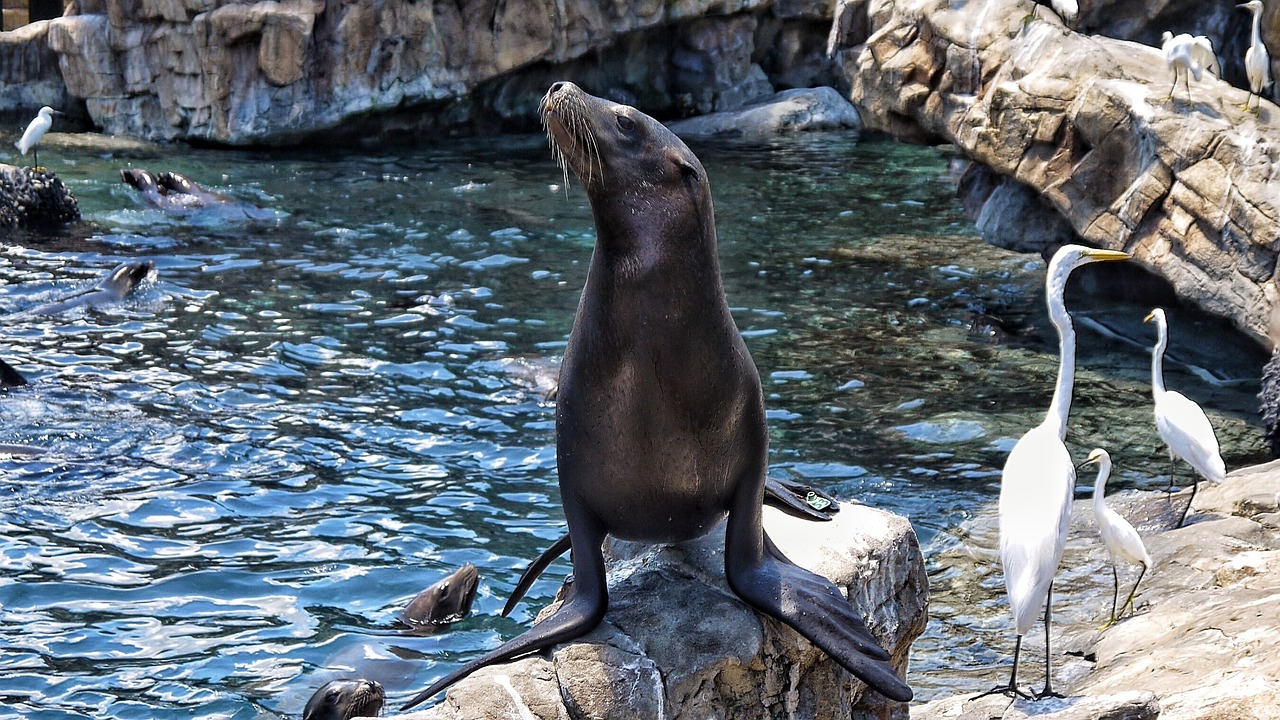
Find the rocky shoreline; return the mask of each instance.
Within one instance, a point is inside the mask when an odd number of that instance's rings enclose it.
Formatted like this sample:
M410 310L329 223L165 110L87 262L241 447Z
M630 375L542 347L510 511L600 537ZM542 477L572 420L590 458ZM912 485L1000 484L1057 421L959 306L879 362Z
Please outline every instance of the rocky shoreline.
M56 226L80 220L80 213L77 201L60 178L48 170L0 164L0 229Z

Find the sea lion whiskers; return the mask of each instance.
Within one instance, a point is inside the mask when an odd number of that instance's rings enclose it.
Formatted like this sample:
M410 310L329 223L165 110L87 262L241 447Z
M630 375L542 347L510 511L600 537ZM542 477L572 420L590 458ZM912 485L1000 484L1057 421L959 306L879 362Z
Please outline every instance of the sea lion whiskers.
M588 121L588 108L580 98L560 98L552 105L550 91L543 99L541 111L541 121L557 163L562 168L566 192L570 184L569 172L573 163L582 166L572 168L585 186L604 181L604 166L596 137ZM566 148L562 141L553 131L547 115L552 112L556 113L557 123L567 135L572 144ZM599 167L599 178L595 175Z

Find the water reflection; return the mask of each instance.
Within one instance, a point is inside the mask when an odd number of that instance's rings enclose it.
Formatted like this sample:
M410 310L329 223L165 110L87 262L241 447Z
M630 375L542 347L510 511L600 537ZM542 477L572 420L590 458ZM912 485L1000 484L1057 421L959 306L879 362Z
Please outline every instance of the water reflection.
M579 188L566 191L542 139L530 136L366 155L308 152L255 154L171 148L141 157L84 151L54 162L81 200L86 226L48 236L18 236L0 257L4 357L35 381L0 397L0 441L45 446L40 458L1 458L0 692L16 713L52 717L295 717L314 688L350 667L382 681L393 704L456 664L519 632L552 596L568 565L556 563L509 620L497 614L525 562L563 532L555 483L552 385L594 242L590 211ZM1044 414L1057 366L1051 331L1041 312L1042 262L989 248L973 238L946 177L946 159L933 150L819 135L758 147L696 146L715 188L727 294L764 379L772 436L772 472L909 515L932 555L935 618L914 656L913 682L922 695L969 686L1003 656L1007 622L990 537L962 537L961 523L993 502L1004 452ZM1117 486L1158 486L1167 471L1150 418L1146 353L1082 329L1071 446L1076 453L1105 444L1118 462ZM128 163L181 172L232 197L280 212L271 222L181 221L142 204L117 176ZM394 630L395 613L419 590L467 561L481 568L481 586L472 615L438 636L412 637ZM22 308L136 257L156 261L158 279L119 305L57 318L23 316ZM1216 387L1171 368L1169 382L1210 409L1230 468L1261 459L1249 385ZM1071 299L1073 311L1103 320L1147 310ZM1255 377L1262 357L1233 351L1238 376Z

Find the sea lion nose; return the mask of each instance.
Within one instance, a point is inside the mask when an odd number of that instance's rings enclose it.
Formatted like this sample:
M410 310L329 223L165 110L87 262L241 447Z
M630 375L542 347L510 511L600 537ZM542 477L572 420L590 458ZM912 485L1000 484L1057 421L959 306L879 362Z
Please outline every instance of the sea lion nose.
M565 88L569 83L565 81L558 81L553 84L550 88L547 94L553 94Z

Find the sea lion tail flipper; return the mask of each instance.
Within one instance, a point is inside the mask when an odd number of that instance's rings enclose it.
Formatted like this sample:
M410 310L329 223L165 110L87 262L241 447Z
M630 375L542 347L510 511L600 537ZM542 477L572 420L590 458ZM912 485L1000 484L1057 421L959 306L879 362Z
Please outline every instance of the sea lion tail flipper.
M9 388L27 385L28 381L17 371L5 361L0 360L0 388Z
M555 559L562 555L572 547L570 537L567 533L549 547L524 570L501 613L503 617L508 616L523 597L533 583Z
M795 516L818 521L828 521L840 509L836 499L823 491L803 483L766 477L764 502Z
M576 537L574 560L575 579L564 601L556 612L523 634L504 643L495 649L449 673L402 706L401 711L410 709L485 666L506 661L581 637L599 625L605 614L608 605L607 584L602 548L605 533L597 521L569 498L564 498L564 505L571 538Z

